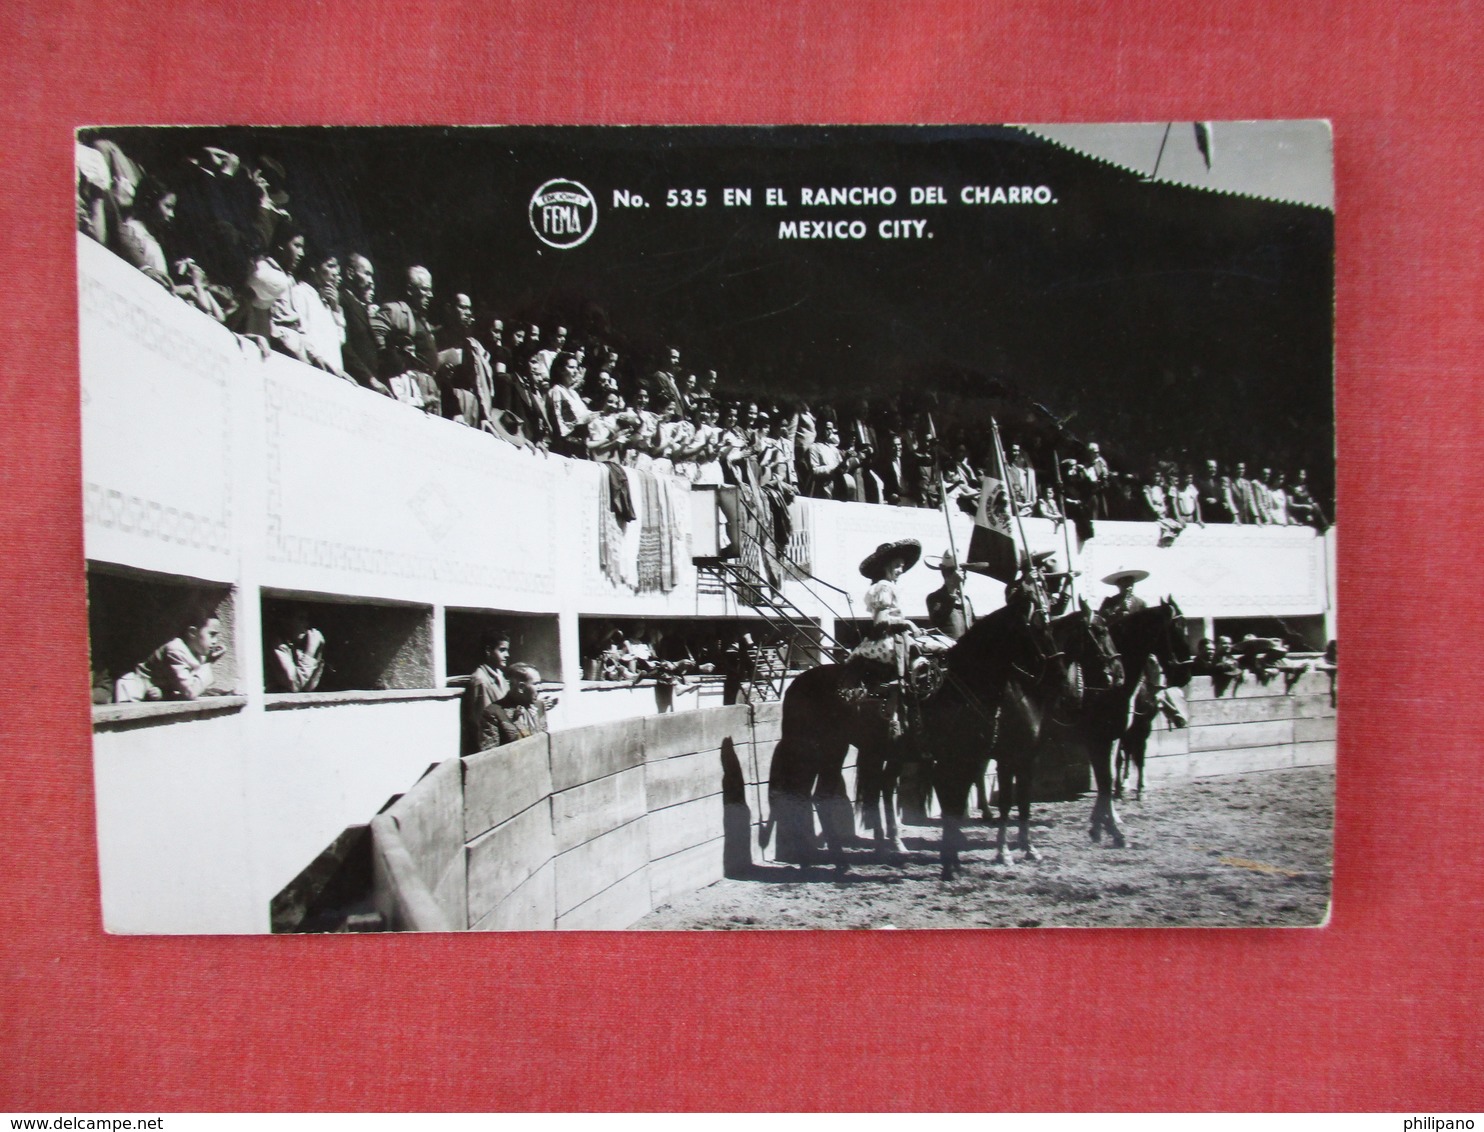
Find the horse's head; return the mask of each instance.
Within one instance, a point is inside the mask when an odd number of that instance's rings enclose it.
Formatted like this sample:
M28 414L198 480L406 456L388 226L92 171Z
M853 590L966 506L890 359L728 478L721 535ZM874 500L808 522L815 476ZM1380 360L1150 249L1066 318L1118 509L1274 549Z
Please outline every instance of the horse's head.
M1189 644L1185 619L1178 605L1172 596L1167 595L1156 608L1160 615L1160 629L1154 640L1153 652L1165 671L1167 681L1171 686L1184 687L1190 682L1193 657Z
M1080 609L1055 621L1054 635L1067 660L1079 666L1084 684L1090 690L1108 689L1122 685L1125 678L1124 666L1117 646L1105 621L1083 601Z

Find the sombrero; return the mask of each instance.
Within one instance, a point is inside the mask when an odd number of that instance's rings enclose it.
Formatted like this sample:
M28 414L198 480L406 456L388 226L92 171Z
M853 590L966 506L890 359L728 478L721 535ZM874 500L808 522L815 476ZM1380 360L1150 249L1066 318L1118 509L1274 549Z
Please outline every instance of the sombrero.
M1113 572L1102 579L1104 585L1117 586L1125 579L1137 582L1149 578L1149 571L1138 569L1126 569Z
M860 564L860 574L873 581L879 581L884 575L886 562L900 557L904 564L904 571L916 564L921 555L921 545L916 539L907 539L896 542L882 544Z
M955 570L959 569L959 564L951 550L945 550L942 555L937 557L929 556L922 560L924 565L932 569L943 570L941 569Z

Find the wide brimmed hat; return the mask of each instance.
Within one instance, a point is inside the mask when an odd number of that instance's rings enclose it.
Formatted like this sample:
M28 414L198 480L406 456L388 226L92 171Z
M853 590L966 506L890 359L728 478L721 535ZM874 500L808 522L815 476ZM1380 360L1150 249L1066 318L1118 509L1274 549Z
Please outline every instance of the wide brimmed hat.
M1111 573L1102 579L1103 584L1116 586L1125 580L1136 582L1149 578L1149 571L1138 569L1126 569Z
M904 571L915 565L921 556L921 545L916 539L906 539L891 543L883 543L860 564L860 574L873 581L881 580L885 573L885 564L894 559L902 559Z
M945 550L940 557L929 556L922 559L924 565L932 569L943 570L957 570L960 565L951 550Z

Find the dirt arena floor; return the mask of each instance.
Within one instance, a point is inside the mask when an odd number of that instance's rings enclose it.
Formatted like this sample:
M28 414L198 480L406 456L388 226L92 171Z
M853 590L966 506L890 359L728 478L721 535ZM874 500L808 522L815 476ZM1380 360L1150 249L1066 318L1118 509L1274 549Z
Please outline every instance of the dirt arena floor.
M899 865L876 862L867 848L852 849L844 875L833 867L758 866L751 877L723 880L651 913L634 926L639 929L847 929L1082 926L1303 926L1323 923L1331 894L1334 770L1328 767L1243 774L1150 786L1141 802L1130 798L1118 804L1129 845L1121 850L1091 843L1088 834L1091 798L1034 806L1031 836L1043 859L1025 862L1017 851L1012 868L993 865L993 828L971 825L963 875L949 883L939 879L937 825L906 827L907 860Z

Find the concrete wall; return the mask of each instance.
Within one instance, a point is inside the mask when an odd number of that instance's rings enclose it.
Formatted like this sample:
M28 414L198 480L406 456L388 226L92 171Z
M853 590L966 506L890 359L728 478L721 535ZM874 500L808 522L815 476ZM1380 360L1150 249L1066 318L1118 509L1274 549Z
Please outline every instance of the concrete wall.
M765 811L768 764L778 733L778 704L728 707L596 725L540 736L442 764L420 781L373 823L379 905L395 927L423 931L449 926L479 930L622 929L659 906L752 864Z
M384 692L268 697L268 710L249 708L243 698L164 705L125 705L95 709L94 762L104 926L115 933L252 933L269 931L270 900L349 825L363 823L431 763L458 750L458 702L446 693Z

